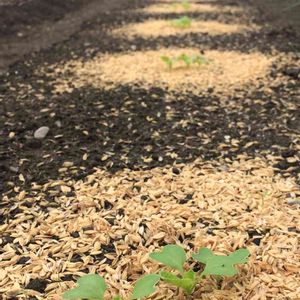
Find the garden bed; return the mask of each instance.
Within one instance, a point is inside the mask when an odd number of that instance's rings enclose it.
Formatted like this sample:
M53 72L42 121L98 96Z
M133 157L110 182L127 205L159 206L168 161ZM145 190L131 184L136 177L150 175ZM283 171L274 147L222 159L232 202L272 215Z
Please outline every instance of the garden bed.
M296 41L300 35L291 28L266 26L264 17L253 7L231 1L193 1L188 11L167 1L131 1L125 10L105 12L87 22L71 37L12 66L7 74L2 75L0 89L0 130L3 137L0 141L0 169L2 198L0 204L0 292L4 299L62 299L62 293L75 285L75 279L87 273L97 273L105 277L111 291L127 298L135 281L142 275L158 271L158 264L149 259L148 254L167 244L182 244L189 256L203 246L222 254L228 254L239 248L248 248L251 254L249 263L240 267L238 276L221 280L207 278L199 283L191 299L298 299L300 291L299 278L300 118L300 59ZM162 284L152 299L185 299L184 293ZM171 21L184 15L192 20L192 26L183 29L173 27ZM203 63L187 65L183 60L175 60L182 55L205 58ZM34 132L44 125L50 129L44 138L36 140ZM171 67L163 63L162 55L175 59ZM193 263L194 270L201 270L202 266Z

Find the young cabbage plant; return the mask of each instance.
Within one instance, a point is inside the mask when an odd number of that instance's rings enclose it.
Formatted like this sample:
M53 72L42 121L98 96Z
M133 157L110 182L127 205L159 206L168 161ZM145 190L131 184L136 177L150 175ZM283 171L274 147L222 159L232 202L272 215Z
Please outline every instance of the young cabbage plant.
M186 0L185 0L181 3L182 7L186 10L189 10L191 7L190 3Z
M193 291L196 285L201 279L203 277L211 275L220 276L233 276L237 274L237 270L235 269L235 265L247 263L248 257L250 254L247 249L239 249L227 256L225 255L217 255L207 248L203 248L191 256L195 259L206 266L200 276L190 268L188 271L184 271L184 266L187 258L184 249L176 245L166 245L161 252L149 254L151 258L179 272L179 275L170 272L162 271L160 273L161 279L175 286L183 289L186 294L190 295Z
M207 64L208 62L208 61L204 56L200 55L188 55L184 53L176 57L161 56L161 59L165 62L169 69L172 69L175 63L180 61L184 62L187 67L189 67L194 64L202 65L203 64Z
M165 271L161 271L160 274L161 279L175 286L183 289L186 294L190 295L193 291L195 287L197 282L196 277L196 273L191 269L185 272L183 267L187 259L186 253L182 247L175 245L168 245L163 248L161 252L156 252L149 255L152 259L157 261L172 269L174 269L179 272L179 275L176 275L173 273Z
M62 297L66 300L77 300L81 299L96 300L104 300L104 294L107 288L105 281L100 275L96 274L88 274L78 279L76 288L66 291ZM133 292L130 298L131 300L140 299L148 296L157 291L155 285L160 281L160 276L156 274L151 274L143 277L137 281L134 287ZM118 295L114 296L112 300L122 300L122 298Z
M167 245L159 252L154 252L150 254L150 258L159 262L174 271L170 272L163 269L159 274L150 274L143 277L136 282L130 299L133 300L145 298L157 291L156 285L162 280L172 285L183 289L187 295L192 294L197 284L203 277L211 275L217 276L218 279L221 276L232 276L237 275L236 264L246 264L250 253L247 249L239 249L229 255L217 255L207 248L202 248L196 253L192 255L193 259L203 264L204 268L203 272L199 276L191 267L186 270L185 266L187 261L187 256L183 248L177 245ZM78 279L77 287L65 292L63 296L64 300L77 300L81 299L96 300L104 300L104 294L107 288L105 281L102 277L97 274L89 274ZM118 294L111 299L113 300L123 300Z
M191 27L192 20L188 17L187 16L183 16L183 17L178 18L171 21L171 25L178 28L183 29Z
M237 274L237 269L236 271L235 265L239 264L243 264L247 263L250 253L248 249L239 249L227 256L225 255L217 255L213 253L210 249L206 248L202 248L196 253L192 255L193 259L205 265L204 271L199 275L202 277L211 275L222 276L233 276Z
M177 2L172 3L172 7L175 9L182 7L185 10L189 10L191 6L189 2L186 0L183 1L179 3Z
M161 56L161 60L167 65L169 69L172 69L173 68L174 60L174 59L167 56Z

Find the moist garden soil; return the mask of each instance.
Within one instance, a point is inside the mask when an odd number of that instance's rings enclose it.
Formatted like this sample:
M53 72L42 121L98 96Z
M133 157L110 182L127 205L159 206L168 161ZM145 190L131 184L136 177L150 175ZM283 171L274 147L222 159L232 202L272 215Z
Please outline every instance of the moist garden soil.
M0 78L0 191L3 197L0 207L3 213L0 217L0 224L5 225L18 218L34 205L40 213L47 213L49 207L56 208L59 204L56 197L74 197L75 187L48 192L46 187L43 194L44 201L26 201L20 208L12 199L16 196L21 201L20 191L26 190L31 200L39 194L31 186L44 187L49 181L76 182L95 172L97 168L113 176L122 172L132 181L140 182L140 172L151 172L156 168L165 168L175 176L179 175L187 164L191 164L198 159L205 163L218 166L220 162L233 162L242 156L265 159L273 168L275 173L299 183L300 179L300 79L300 38L299 31L292 27L282 24L275 27L266 22L266 16L254 6L248 6L242 1L214 1L219 8L225 5L243 8L239 11L223 13L214 12L186 13L191 17L197 17L204 21L216 21L224 23L253 23L260 28L243 33L213 35L197 33L147 38L136 36L132 38L110 34L112 30L134 22L143 22L155 18L175 18L177 13L155 14L140 11L153 3L149 1L130 1L121 9L105 10L82 24L78 30L65 40L37 53L27 54L25 58L14 64ZM277 54L267 75L246 86L218 93L212 88L199 91L191 88L183 92L158 86L148 86L138 83L116 85L110 89L100 86L87 85L80 87L73 86L72 72L63 73L63 65L70 60L89 61L102 54L116 55L138 51L158 50L162 47L195 47L204 53L209 50L236 51L246 54L254 50L269 56ZM14 34L23 26L35 26L41 22L49 8L44 9L45 1L31 1L32 11L37 12L36 17L23 19L19 25L14 26L14 20L10 19L11 25L0 32L2 36ZM52 21L68 10L81 8L84 0L56 6L47 17ZM28 283L27 288L43 294L46 288L55 279L38 277ZM34 139L34 133L40 126L47 126L51 129L44 139ZM56 78L63 78L70 90L59 93L55 90ZM125 205L121 205L107 221L113 224L119 215L124 215ZM4 234L1 246L14 245L14 235ZM99 262L106 253L115 253L112 241L98 255ZM28 258L23 255L17 264L26 264ZM102 206L108 210L112 208L111 200ZM73 280L72 275L59 279L67 281ZM17 8L14 12L18 15L25 13ZM134 176L126 173L129 169L136 172ZM79 256L71 259L75 263L81 260ZM254 230L251 237L262 234ZM74 238L78 238L78 231L73 231ZM184 200L184 205L193 198ZM105 262L114 260L114 255ZM6 18L11 16L9 9Z

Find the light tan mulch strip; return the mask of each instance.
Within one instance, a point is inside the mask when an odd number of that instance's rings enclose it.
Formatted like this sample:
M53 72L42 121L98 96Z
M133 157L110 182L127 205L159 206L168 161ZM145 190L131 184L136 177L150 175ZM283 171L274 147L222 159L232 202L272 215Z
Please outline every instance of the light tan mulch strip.
M299 235L296 231L300 224L298 207L287 205L288 197L300 195L300 191L292 179L285 179L274 175L274 170L262 159L251 159L241 156L234 162L221 162L212 164L199 160L186 165L177 166L181 171L177 176L170 167L158 168L147 171L135 171L125 170L112 175L102 170L98 170L84 180L75 182L54 181L40 187L35 186L30 193L35 193L34 199L22 190L16 198L3 200L24 212L18 214L17 218L0 227L1 235L10 235L15 241L3 247L0 257L0 291L4 300L13 295L19 295L17 299L26 299L25 293L22 289L33 278L46 278L52 281L47 287L45 296L31 290L25 291L29 295L36 295L38 299L61 299L62 292L73 286L73 282L62 282L61 278L67 274L84 275L81 270L87 268L92 273L97 272L105 277L112 291L120 291L122 296L127 297L131 288L131 281L139 278L141 274L156 272L160 269L156 263L148 259L148 253L160 248L160 243L177 243L182 245L190 254L201 247L207 247L224 254L245 246L252 252L249 264L241 267L238 276L224 280L220 289L214 279L204 279L193 294L193 299L258 299L299 299L300 287L300 258ZM152 299L185 299L182 294L164 284ZM35 204L30 210L25 206L25 202L44 204L50 203L46 193L57 194L55 200L49 204L48 213L43 211ZM102 261L93 259L90 255L102 254L101 245L114 244L117 253L104 254ZM247 234L251 229L261 232L261 242L259 246L252 243ZM21 256L29 256L30 260L26 265L15 264ZM74 254L80 255L83 261L69 262ZM80 237L72 238L70 233L79 231ZM190 200L183 204L179 203L189 195ZM113 207L104 209L106 200ZM112 260L111 266L104 263L107 258ZM68 194L72 188L75 192L74 196ZM208 228L214 233L213 235L207 233ZM52 234L56 236L57 240L51 238ZM113 220L114 224L110 225L109 220Z
M156 86L182 91L187 90L204 91L213 86L215 91L222 90L223 94L237 87L254 82L256 78L266 76L269 71L275 56L269 57L261 53L257 52L246 54L234 51L220 51L214 50L206 51L204 55L209 62L201 65L194 65L188 68L183 64L177 62L173 69L169 70L161 59L161 56L166 55L170 57L176 57L184 53L190 55L199 55L199 50L191 48L181 49L168 48L157 51L152 51L135 52L113 55L100 55L89 61L85 62L78 60L73 60L62 66L57 66L54 71L57 75L72 72L73 76L66 76L66 78L57 80L55 86L57 92L71 91L69 83L78 88L88 85L109 89L121 84L138 83L144 87Z
M177 13L187 13L191 12L196 13L208 13L212 12L223 13L227 12L234 13L243 11L242 8L223 5L221 6L210 4L194 3L190 3L190 7L187 9L181 4L180 3L175 5L170 3L171 4L165 3L159 3L151 5L143 9L138 10L144 13L158 14Z
M251 28L244 25L238 24L226 24L214 21L200 21L192 19L190 27L186 28L179 28L174 26L171 22L171 20L149 20L142 23L138 23L130 24L119 29L115 30L111 33L119 35L119 34L124 35L131 37L135 36L152 37L164 36L175 35L180 35L190 33L208 33L211 35L230 34L240 32L255 28L252 26Z

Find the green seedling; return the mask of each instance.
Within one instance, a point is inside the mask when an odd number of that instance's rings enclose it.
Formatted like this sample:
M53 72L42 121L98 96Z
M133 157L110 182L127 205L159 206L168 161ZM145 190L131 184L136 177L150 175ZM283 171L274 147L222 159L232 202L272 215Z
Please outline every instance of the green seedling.
M169 272L163 271L160 274L162 280L167 282L175 286L183 289L186 294L191 294L193 291L197 283L196 278L196 273L192 269L186 272L185 273L183 267L186 261L187 257L185 252L183 248L179 246L175 245L166 245L161 252L151 253L149 257L165 265L166 266L179 271L180 275L178 276L174 274Z
M189 2L186 0L181 3L182 7L186 10L189 10L191 6Z
M171 58L167 56L161 56L161 60L167 65L169 69L172 69L173 67L174 61L175 63L174 59Z
M179 275L164 271L160 272L161 279L179 288L182 288L186 294L190 295L198 282L202 277L210 275L223 276L233 276L237 274L237 270L233 267L237 264L241 264L246 263L250 252L246 249L240 249L236 251L228 256L220 255L215 255L209 248L203 248L197 253L192 256L195 260L205 264L204 271L200 274L200 278L198 278L196 273L191 269L184 271L184 266L187 258L184 250L180 246L174 245L166 245L161 252L149 254L151 258L179 272Z
M205 264L205 270L201 273L201 277L210 275L225 276L233 276L237 274L237 271L235 267L236 264L243 264L247 263L250 252L246 249L240 249L227 256L223 255L217 255L213 253L210 249L206 248L201 248L199 252L191 256L196 260L204 264Z
M177 2L172 3L172 7L175 9L182 7L185 10L189 10L191 7L190 3L186 0L179 3Z
M133 300L145 298L157 291L156 285L161 280L179 288L182 288L187 295L192 294L198 282L205 276L214 275L218 279L223 278L220 276L233 276L237 274L236 265L247 263L248 257L250 253L247 249L239 249L229 255L217 255L207 248L202 248L196 253L192 255L195 260L205 265L203 272L199 276L191 267L186 271L187 256L183 248L177 245L167 245L159 252L150 253L150 258L159 262L173 271L171 272L163 270L158 274L150 274L143 277L136 282L130 299ZM64 293L63 298L66 300L76 300L80 299L97 300L104 300L104 294L107 288L106 284L103 278L96 274L90 274L82 277L78 280L77 287ZM111 300L122 300L122 298L118 295Z
M183 29L188 28L191 26L192 21L189 17L185 16L182 17L177 19L175 19L171 21L171 25L173 25L175 27Z
M76 284L79 286L64 293L63 298L67 300L76 300L80 299L97 300L104 300L104 294L107 288L104 278L97 274L89 274L80 278ZM155 285L160 281L160 275L155 274L151 274L143 277L137 281L134 287L132 295L130 299L133 300L143 298L148 296L157 291ZM113 300L122 300L122 298L118 295L113 297Z
M66 299L84 299L103 300L104 298L104 294L107 287L104 279L100 276L96 274L88 274L78 279L77 285L79 285L77 287L68 291L64 293L63 298Z
M196 64L200 65L208 63L208 61L204 56L200 55L190 55L192 56L183 53L179 56L173 58L171 57L165 56L161 56L161 59L165 62L169 69L172 69L175 63L180 61L184 62L187 67L189 67L194 64Z

